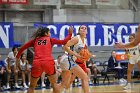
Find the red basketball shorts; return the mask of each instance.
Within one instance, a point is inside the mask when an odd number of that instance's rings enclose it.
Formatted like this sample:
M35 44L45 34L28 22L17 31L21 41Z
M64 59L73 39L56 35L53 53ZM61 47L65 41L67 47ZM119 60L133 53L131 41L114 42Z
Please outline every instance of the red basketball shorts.
M55 74L55 64L54 60L43 61L39 61L35 60L34 62L33 60L33 63L31 71L31 76L35 78L36 78L40 77L43 72L44 72L48 75L52 75Z
M76 62L87 74L87 71L86 66L84 62L82 63Z

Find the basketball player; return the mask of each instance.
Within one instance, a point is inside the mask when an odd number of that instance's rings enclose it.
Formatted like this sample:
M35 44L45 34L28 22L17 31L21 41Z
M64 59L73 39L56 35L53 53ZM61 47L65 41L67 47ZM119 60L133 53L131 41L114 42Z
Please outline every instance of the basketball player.
M131 42L126 44L124 44L120 42L116 43L115 46L117 48L125 48L123 49L128 48L130 48L136 46L140 43L140 37L139 39L140 35L140 24L138 27L138 30L135 35L135 39Z
M80 78L82 81L82 87L84 91L84 93L89 93L89 89L88 78L89 80L87 73L86 66L85 62L84 62L82 57L78 54L80 50L78 49L87 48L86 44L86 40L87 28L85 25L81 25L83 26L80 26L78 31L78 35L74 37L70 40L63 46L63 49L71 55L66 56L68 55L67 54L63 55L66 57L62 57L62 63L64 59L65 62L65 60L71 64L69 67L71 72L73 73L73 77L71 77L71 80L69 84L71 83L72 83L76 76ZM70 49L68 48L70 47L73 46L73 50L75 51L73 51ZM70 66L74 66L72 67L70 69ZM76 61L75 59L74 57L76 57ZM66 68L65 65L64 68ZM67 85L69 86L71 85ZM66 58L67 57L69 58ZM63 76L62 77L63 79Z
M48 77L53 89L53 93L60 93L60 91L59 87L56 82L55 71L55 65L54 60L51 54L52 52L52 48L53 44L64 44L62 45L66 44L66 42L70 39L71 39L72 34L73 30L73 29L71 26L68 31L69 33L69 35L63 40L58 40L54 38L50 38L51 34L49 28L44 27L40 27L33 35L33 39L28 42L21 47L16 57L17 58L17 62L19 62L19 60L18 60L20 56L24 50L30 47L34 47L34 52L35 52L34 56L33 63L31 71L31 76L30 85L28 90L27 93L34 93L34 89L36 85L38 80L39 80L39 78L43 72L47 72L45 73L49 76Z
M127 53L129 54L129 60L127 72L127 79L128 83L127 86L124 87L124 89L131 89L131 83L130 85L131 81L131 73L135 64L137 63L140 71L140 54L139 50L140 52L140 47L138 44L137 46L130 48L127 49ZM134 41L135 37L135 34L131 34L129 37L129 41L130 43Z

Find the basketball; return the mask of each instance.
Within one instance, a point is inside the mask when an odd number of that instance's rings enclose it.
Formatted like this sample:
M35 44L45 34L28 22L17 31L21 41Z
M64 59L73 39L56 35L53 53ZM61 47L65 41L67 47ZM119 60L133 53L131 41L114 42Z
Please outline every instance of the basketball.
M84 49L84 48L80 50L79 53L81 57L83 57L84 62L85 62L90 58L91 54L88 49Z

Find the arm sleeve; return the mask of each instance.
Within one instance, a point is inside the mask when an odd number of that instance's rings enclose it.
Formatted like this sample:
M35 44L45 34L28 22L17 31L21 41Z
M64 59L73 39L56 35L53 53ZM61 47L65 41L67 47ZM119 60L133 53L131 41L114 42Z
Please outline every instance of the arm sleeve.
M65 45L68 41L69 40L71 39L72 34L69 34L64 40L60 40L53 38L51 38L51 42L52 44L56 44Z
M30 47L33 47L34 44L34 40L30 40L30 41L24 44L20 49L17 55L16 54L16 58L18 58L18 60L20 56L24 50Z

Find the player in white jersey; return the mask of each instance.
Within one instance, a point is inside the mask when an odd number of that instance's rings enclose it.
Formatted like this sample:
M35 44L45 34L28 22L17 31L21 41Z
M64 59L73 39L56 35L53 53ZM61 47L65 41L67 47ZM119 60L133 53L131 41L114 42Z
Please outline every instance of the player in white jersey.
M66 43L63 47L64 50L69 53L69 55L67 59L67 60L71 60L69 61L74 63L74 65L75 65L75 61L77 65L73 67L70 69L71 73L73 73L73 75L79 77L82 81L82 86L84 93L89 93L89 85L88 80L89 80L88 76L86 72L86 65L84 59L84 57L80 56L79 51L84 48L85 49L87 49L86 42L86 38L85 40L87 32L87 27L85 25L81 25L79 28L78 33L78 35L73 37L73 38ZM74 50L73 50L68 47L73 47ZM81 64L82 64L82 66L80 65L77 63L78 62ZM93 56L91 55L89 54L89 56ZM78 61L76 61L77 59Z
M70 86L69 82L70 84L71 74L72 74L70 70L77 66L78 66L75 62L75 61L70 58L70 55L69 57L67 53L65 53L65 54L61 56L60 54L57 58L58 65L59 64L60 65L61 73L62 80L61 85L62 89L61 90L64 88L67 89L70 87L69 84Z
M124 87L124 89L130 89L131 87L131 83L130 85L131 81L131 73L135 64L137 63L140 70L140 51L139 53L140 49L140 47L138 44L137 46L130 48L126 49L126 52L127 50L129 60L127 72L127 79L128 83L127 86ZM129 37L129 42L133 42L135 38L135 34L131 34Z
M25 81L26 78L26 74L28 77L28 82L29 80L28 84L30 84L30 73L29 68L30 70L29 65L28 59L27 61L26 59L26 54L23 53L21 56L21 61L20 59L19 67L21 71L22 75L23 85L24 88L28 88L28 86L26 84L26 79Z

